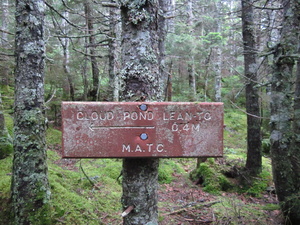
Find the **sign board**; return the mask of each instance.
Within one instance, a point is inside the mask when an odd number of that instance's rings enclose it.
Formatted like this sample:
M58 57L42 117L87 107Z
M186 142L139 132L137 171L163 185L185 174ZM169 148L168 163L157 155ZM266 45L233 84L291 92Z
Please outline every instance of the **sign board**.
M223 103L157 102L62 102L62 109L63 137L63 157L68 158L115 158L138 157L221 157L223 153Z

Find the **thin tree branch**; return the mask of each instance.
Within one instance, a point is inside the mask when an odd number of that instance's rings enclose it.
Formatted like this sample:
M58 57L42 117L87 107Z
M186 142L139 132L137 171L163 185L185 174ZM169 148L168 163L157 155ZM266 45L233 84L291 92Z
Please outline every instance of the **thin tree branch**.
M270 118L266 117L256 116L258 115L251 114L242 109L230 100L229 100L233 106L234 106L239 110L247 115L260 119L265 119L270 120Z
M78 29L83 29L83 27L78 26L70 21L66 18L59 12L51 5L45 1L45 4L52 10L56 13L62 18L70 25Z

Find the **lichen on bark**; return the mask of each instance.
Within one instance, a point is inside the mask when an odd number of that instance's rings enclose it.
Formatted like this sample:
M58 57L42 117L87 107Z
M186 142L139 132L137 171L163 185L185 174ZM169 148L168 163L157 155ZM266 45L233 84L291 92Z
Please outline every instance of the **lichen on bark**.
M300 54L298 46L299 42L299 22L300 1L292 1L284 0L283 4L284 17L280 41L274 50L274 70L272 78L271 113L271 150L273 173L273 177L278 198L280 202L281 208L286 218L287 224L299 224L300 222L300 173L300 167L299 163L300 159L299 142L298 143L300 130L298 126L299 117L300 75L300 68L298 67L296 77L295 72L296 59L295 56Z
M13 224L51 224L50 213L50 190L47 173L45 131L44 94L44 58L45 58L43 34L44 18L44 0L25 0L16 2L16 34L15 41L16 51L15 88L14 121L14 152L12 182L11 190L12 198L12 207L14 218Z
M122 68L120 73L121 87L121 93L120 98L124 101L162 101L162 95L164 88L165 79L161 71L162 54L161 49L162 44L159 32L159 26L164 25L159 19L159 1L154 0L146 1L135 1L120 0L122 20ZM125 158L123 162L123 194L122 198L123 210L130 206L135 207L128 215L124 217L124 224L129 225L134 225L147 224L158 225L157 203L158 169L159 159L155 158L137 158L135 159Z
M123 32L122 41L122 55L123 65L120 73L122 100L127 100L136 101L141 97L145 98L149 101L160 101L162 98L163 87L162 86L163 83L160 71L159 59L160 55L159 45L158 22L158 1L120 1L122 17L122 28Z

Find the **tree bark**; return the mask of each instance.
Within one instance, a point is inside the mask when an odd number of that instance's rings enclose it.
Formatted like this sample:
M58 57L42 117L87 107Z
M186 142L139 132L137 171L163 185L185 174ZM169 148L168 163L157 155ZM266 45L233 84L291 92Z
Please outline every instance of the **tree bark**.
M164 86L163 78L160 71L160 65L162 53L160 51L160 45L159 26L163 25L159 13L159 6L158 1L124 1L120 1L122 21L122 69L120 75L122 79L122 92L121 99L127 101L162 101L162 97ZM157 205L157 185L158 169L159 159L145 158L132 159L126 158L123 162L123 194L122 199L123 209L126 210L129 206L133 206L134 210L124 217L124 224L129 225L154 224L158 224Z
M3 0L1 4L1 28L2 31L7 31L8 29L8 20L9 12L8 8L9 6L8 0ZM8 63L2 63L1 67L0 68L0 72L1 84L4 85L9 85L9 68ZM1 41L0 39L1 48L6 49L9 45L8 37L6 32L0 32L1 34ZM1 61L8 62L9 60L7 56L3 55L1 55Z
M262 168L261 141L261 128L260 111L258 89L256 86L257 84L257 52L256 48L254 24L253 15L253 0L242 0L242 28L243 32L244 52L244 65L246 81L246 101L247 121L247 153L246 168L250 175L257 176L261 172Z
M16 35L15 39L16 45L15 95L14 130L14 153L12 183L12 208L14 216L14 224L50 224L50 211L49 207L50 191L47 172L45 135L44 92L44 64L45 52L44 33L43 29L44 25L44 14L45 6L43 0L16 0Z
M196 99L196 83L195 68L195 64L194 55L195 47L192 47L191 56L190 54L188 65L189 84L190 89L191 93L191 101L195 101ZM187 2L188 6L188 19L187 23L189 27L189 34L192 35L194 34L194 24L193 5L193 1L189 1Z
M94 27L94 23L92 15L92 10L90 0L87 0L84 4L85 7L85 11L86 21L89 37L89 42L90 56L92 71L93 86L91 91L90 94L92 100L94 101L98 100L99 90L99 70L98 65L95 48L96 42L95 44Z
M69 86L69 95L71 100L74 101L75 101L75 91L72 74L70 73L69 62L70 55L69 52L69 42L70 42L69 38L59 38L61 44L63 49L63 66L65 74L66 74ZM61 25L64 33L67 36L68 31L67 28L68 27L66 22L64 18ZM70 13L66 12L64 13L64 17L68 19L69 18L69 14Z
M300 117L299 112L299 67L297 71L297 76L294 75L294 67L298 58L294 56L298 54L299 59L299 45L300 41L299 37L300 23L299 19L300 11L300 2L295 0L292 1L286 0L283 1L284 11L284 17L280 41L274 50L274 70L272 78L271 94L271 151L273 172L273 176L277 195L280 202L282 210L286 218L287 224L300 224L300 201L299 197L300 191L300 187L299 183L300 179L300 169L299 128L299 121ZM294 83L296 77L296 87L294 96ZM292 97L295 97L294 102Z
M217 102L221 102L222 100L221 92L222 82L222 51L221 44L220 42L218 47L217 45L215 49L216 57L216 62L214 67L215 69L215 83L214 87L215 91L215 101ZM217 25L216 23L217 29L216 27L216 32L221 34L221 20L219 19L217 19ZM215 4L215 8L216 8L218 13L221 12L221 4L220 2L216 2Z
M119 101L119 80L120 60L120 56L121 52L120 45L121 45L120 40L121 32L120 15L120 11L119 9L115 7L111 7L109 10L110 14L110 25L109 23L110 31L109 53L109 78L111 90L110 94L110 98L114 101ZM114 1L111 2L114 3Z

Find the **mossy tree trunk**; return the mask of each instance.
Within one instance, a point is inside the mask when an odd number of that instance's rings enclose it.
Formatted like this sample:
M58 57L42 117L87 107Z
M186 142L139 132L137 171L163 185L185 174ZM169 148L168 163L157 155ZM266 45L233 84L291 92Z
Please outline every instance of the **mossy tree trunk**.
M44 47L44 14L45 6L43 0L16 0L16 34L15 41L16 53L15 85L14 140L14 152L12 182L12 208L14 216L13 224L50 224L49 208L50 190L48 180L46 158L45 131L44 98L44 60L45 56Z
M299 58L300 28L300 0L283 0L284 12L284 16L280 42L274 50L274 70L272 78L271 113L271 151L274 181L277 195L281 205L283 212L286 217L287 224L300 224L300 164L300 155L299 124L300 118L299 89L300 85L299 80L299 74L294 74L296 62ZM294 83L296 78L296 92Z
M258 67L257 62L257 54L255 38L255 31L253 13L253 8L254 0L242 0L242 28L243 32L244 52L244 63L246 82L246 101L247 121L247 153L246 168L250 175L257 176L261 172L262 168L261 138L261 121L259 117L260 115L259 98L257 84L257 71Z
M122 82L122 90L121 99L127 101L161 101L165 83L160 68L160 64L162 61L162 44L159 32L163 25L162 13L159 13L159 2L155 0L145 1L125 1L120 1L122 22L122 69L120 75ZM159 160L154 158L140 158L132 159L126 158L123 162L123 191L122 202L124 210L131 206L135 207L128 215L124 217L124 224L129 225L135 225L158 224L157 203L157 188L158 168Z

